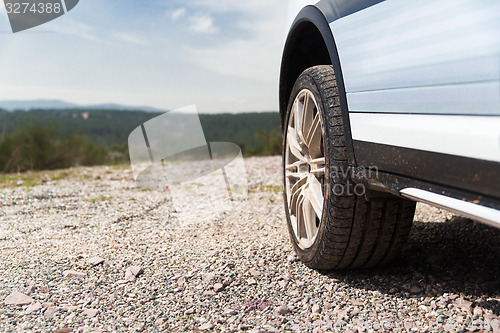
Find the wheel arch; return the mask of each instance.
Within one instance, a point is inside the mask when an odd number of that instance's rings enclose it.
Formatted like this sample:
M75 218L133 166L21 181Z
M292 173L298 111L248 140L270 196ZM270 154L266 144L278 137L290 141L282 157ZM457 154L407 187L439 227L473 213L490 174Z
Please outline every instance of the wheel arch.
M340 95L340 100L344 125L345 134L349 139L347 144L348 156L348 162L351 167L356 165L348 112L347 101L341 66L335 41L331 30L327 20L322 12L316 6L306 6L300 11L292 25L286 41L282 59L279 88L279 103L280 115L282 130L284 127L288 104L292 90L296 80L304 70L310 67L320 65L332 65L333 67Z

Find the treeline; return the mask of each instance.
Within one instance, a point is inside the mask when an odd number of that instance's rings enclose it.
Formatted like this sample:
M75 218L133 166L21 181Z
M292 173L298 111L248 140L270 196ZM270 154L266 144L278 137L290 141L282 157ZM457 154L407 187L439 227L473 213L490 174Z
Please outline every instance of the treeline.
M97 110L73 109L69 110L39 110L8 112L0 110L0 172L20 172L30 170L56 169L82 165L97 165L117 163L125 163L129 161L127 142L128 136L136 127L161 114L157 113L134 111ZM239 144L245 156L256 155L272 155L281 153L281 132L279 128L279 113L246 113L244 114L227 114L199 115L208 142L231 142Z

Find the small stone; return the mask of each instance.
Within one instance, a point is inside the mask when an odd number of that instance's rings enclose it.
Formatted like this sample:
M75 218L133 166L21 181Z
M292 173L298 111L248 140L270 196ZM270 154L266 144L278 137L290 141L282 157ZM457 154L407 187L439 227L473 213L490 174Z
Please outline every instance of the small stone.
M125 280L131 281L135 281L137 277L143 273L143 269L141 267L137 266L131 266L129 267L128 267L125 273Z
M92 318L98 315L99 314L99 310L95 309L87 309L81 314L88 316L90 318Z
M48 307L45 311L43 315L46 318L52 318L58 313L58 309L55 307Z
M363 303L355 299L351 299L350 302L352 305L357 306L363 306Z
M176 281L183 276L179 274L177 274L175 275L171 278L172 281Z
M258 271L252 268L249 271L250 275L252 275L254 277L259 276L261 273Z
M233 309L229 308L224 310L224 314L227 315L232 316L237 314L237 311Z
M177 280L177 284L180 286L184 285L186 282L186 278L183 276L178 279Z
M290 263L294 263L298 261L298 258L294 255L290 255L289 257L288 255L287 261Z
M64 279L65 278L69 279L72 278L81 278L85 277L86 274L82 272L80 272L73 270L67 270L63 272Z
M454 301L453 305L457 308L461 309L463 311L467 312L471 312L472 306L472 302L465 300L461 298L459 298Z
M314 304L312 307L312 313L317 314L321 313L321 309L319 305L318 304Z
M417 285L412 285L410 289L410 292L414 294L418 294L422 292L423 290L424 289Z
M29 313L36 312L42 309L42 304L38 302L34 303L33 303L26 308L26 312L27 314Z
M479 307L475 307L473 311L473 314L476 316L482 316L483 312L483 310Z
M220 283L216 283L214 286L214 290L215 292L219 292L223 291L225 287L224 286L224 285Z
M57 329L52 332L54 333L70 333L74 331L70 328L60 328L62 329Z
M29 292L34 292L36 290L36 286L34 281L30 282L30 283L28 287Z
M275 312L280 315L285 315L291 312L291 311L286 305L282 305L277 308L276 308Z
M53 307L56 305L52 302L46 302L42 304L42 308L47 309L45 308Z
M94 258L90 258L87 262L89 265L96 266L101 264L104 263L105 259L98 257L92 257Z
M207 282L212 280L215 279L216 275L213 273L207 273L202 276L202 281L203 281Z
M200 330L210 330L215 327L214 326L212 323L206 323L199 327Z
M278 280L278 285L282 288L286 288L288 284L289 283L285 280L280 280L279 282Z
M255 279L251 278L247 280L248 285L256 285L257 283L257 281Z
M28 305L34 302L34 299L29 296L28 296L17 291L15 291L5 298L4 303L6 305L12 305L17 306Z
M193 308L186 310L184 313L184 315L188 316L194 314L196 312L194 308Z
M126 280L119 280L115 282L117 283L115 284L119 285L123 285L134 281Z
M216 295L216 292L212 290L207 290L203 292L203 295L208 296L212 296Z

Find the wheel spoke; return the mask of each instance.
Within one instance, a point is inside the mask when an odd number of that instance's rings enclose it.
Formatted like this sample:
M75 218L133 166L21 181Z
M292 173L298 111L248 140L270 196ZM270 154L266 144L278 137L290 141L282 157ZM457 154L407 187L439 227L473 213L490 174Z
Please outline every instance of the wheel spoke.
M297 179L304 178L302 177L307 176L307 174L302 172L298 172L286 171L286 177L288 178Z
M304 116L305 110L306 112L305 105L306 101L301 101L303 100L299 99L297 100L296 101L296 106L294 116L294 120L295 128L297 132L297 136L300 143L305 144L305 139L303 130Z
M315 107L315 103L310 94L306 94L304 98L304 109L302 117L302 131L304 139L304 141L309 148L308 142L308 138L310 134L312 128L313 120L313 113L312 111Z
M323 151L323 136L321 120L315 98L309 90L303 90L297 96L293 104L287 130L285 164L284 168L286 193L291 225L296 238L301 247L308 248L312 246L316 239L322 215L324 200L323 183L317 178L324 177L326 171L325 158Z
M314 176L310 176L308 181L310 198L311 204L317 217L321 220L322 216L323 204L324 199L323 196L323 189L321 183Z
M308 146L311 158L316 158L321 157L322 153L321 152L321 138L322 138L320 117L317 113L312 123L306 140L307 148Z
M305 177L303 178L302 178L293 185L291 190L289 207L292 211L292 214L295 214L297 212L296 207L297 209L297 204L299 200L302 193L307 186L307 178Z
M309 242L312 242L316 234L315 230L316 228L316 215L311 204L310 198L309 194L306 198L305 196L302 202L302 209L304 229L306 234L306 237Z
M287 133L287 139L289 147L290 153L296 158L300 161L306 162L306 159L303 153L302 148L298 140L296 129L289 127Z

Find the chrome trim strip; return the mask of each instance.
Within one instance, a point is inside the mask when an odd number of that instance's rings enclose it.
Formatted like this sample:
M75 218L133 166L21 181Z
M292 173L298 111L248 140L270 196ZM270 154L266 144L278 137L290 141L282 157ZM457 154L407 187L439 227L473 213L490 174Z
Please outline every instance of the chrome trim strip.
M470 218L497 228L500 228L500 211L498 210L482 206L472 203L452 198L431 192L415 188L406 188L400 191L401 195L412 200L424 202L453 212L468 218Z

